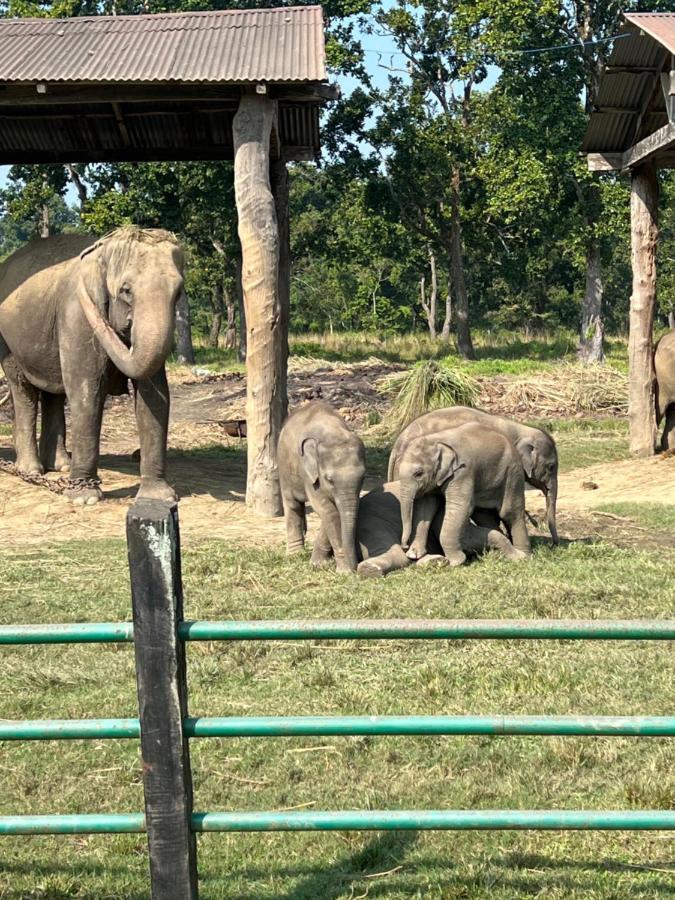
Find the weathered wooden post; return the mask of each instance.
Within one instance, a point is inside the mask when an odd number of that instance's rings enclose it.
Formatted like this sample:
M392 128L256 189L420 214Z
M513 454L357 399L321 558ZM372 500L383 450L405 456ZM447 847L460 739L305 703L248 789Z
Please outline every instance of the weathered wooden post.
M188 711L184 647L178 636L178 627L183 615L183 605L177 505L164 502L140 500L127 513L127 537L132 597L136 667L146 816L150 861L152 900L196 900L198 894L195 834L191 831L192 787L188 742L183 733L182 722Z
M656 301L656 258L658 234L658 210L659 188L655 163L650 159L631 170L631 256L633 275L633 283L630 310L629 353L629 444L631 452L641 457L653 455L656 443L655 398L652 331Z
M284 321L279 294L279 236L275 203L270 184L270 140L276 105L264 94L250 93L243 96L233 120L235 197L238 215L238 229L242 250L242 282L247 330L247 479L246 502L258 514L270 516L281 515L282 511L276 460L276 447L286 408L286 370Z
M271 188L274 199L277 219L279 246L278 281L279 301L281 316L280 338L282 346L281 380L279 386L282 408L282 423L287 413L287 368L289 351L288 340L290 309L290 276L291 272L288 171L284 157L280 157L272 162L270 172Z

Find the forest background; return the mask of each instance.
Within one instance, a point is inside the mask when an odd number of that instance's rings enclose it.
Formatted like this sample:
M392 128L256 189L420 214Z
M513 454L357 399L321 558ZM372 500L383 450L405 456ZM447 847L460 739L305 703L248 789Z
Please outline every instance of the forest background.
M601 75L625 10L675 11L675 0L658 3L566 0L424 0L325 0L330 77L342 87L342 97L322 113L322 158L319 164L290 165L291 279L291 331L373 331L381 334L423 331L456 342L460 356L473 357L472 330L521 330L531 335L564 329L578 332L582 359L602 358L602 333L625 333L631 289L628 181L620 176L589 174L579 148ZM238 284L239 255L231 162L209 163L12 166L0 194L0 259L34 236L75 229L103 233L124 224L171 228L187 247L186 291L195 332L212 344L238 345L241 299ZM60 16L146 13L280 4L205 2L201 0L57 0L45 3L11 0L0 5L5 16ZM660 324L673 323L675 288L675 178L664 171L658 272Z

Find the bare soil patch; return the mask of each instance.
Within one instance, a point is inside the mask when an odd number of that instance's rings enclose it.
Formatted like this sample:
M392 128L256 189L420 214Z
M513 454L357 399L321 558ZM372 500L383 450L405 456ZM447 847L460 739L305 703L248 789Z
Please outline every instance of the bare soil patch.
M254 518L245 507L245 451L243 441L226 435L220 422L245 417L245 378L237 373L199 378L185 374L172 379L169 476L181 498L181 530L186 541L211 537L253 546L283 545L285 536L283 520ZM106 501L93 507L74 507L61 497L0 472L0 545L124 536L125 513L138 488L138 463L131 458L138 445L131 396L109 398L103 425L101 471ZM591 466L561 475L559 501L561 534L572 540L606 538L625 546L675 546L673 535L655 535L627 520L597 512L597 506L624 501L675 504L675 456ZM357 427L363 427L372 411L385 412L387 401L374 389L376 380L396 368L376 360L361 364L320 366L296 363L288 378L291 405L321 397L335 406ZM536 492L527 492L528 508L537 517L544 511L543 498ZM13 459L12 438L0 435L0 457ZM11 421L11 403L0 408L0 421ZM316 528L315 516L309 516L309 539ZM372 488L377 480L369 478L364 487ZM588 491L590 482L598 487Z

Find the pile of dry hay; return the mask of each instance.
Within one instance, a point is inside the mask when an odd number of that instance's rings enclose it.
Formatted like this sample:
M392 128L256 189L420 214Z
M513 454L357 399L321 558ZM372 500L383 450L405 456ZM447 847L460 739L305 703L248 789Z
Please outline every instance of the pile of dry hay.
M506 412L523 412L556 415L596 414L605 415L626 415L628 398L628 375L607 366L572 364L562 364L553 371L523 378L496 380L482 380L479 404L490 408L495 407Z

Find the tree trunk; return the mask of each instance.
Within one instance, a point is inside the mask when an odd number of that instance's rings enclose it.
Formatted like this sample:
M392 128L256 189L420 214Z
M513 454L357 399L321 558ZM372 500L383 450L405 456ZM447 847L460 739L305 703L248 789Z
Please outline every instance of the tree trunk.
M235 290L237 302L239 325L239 337L238 358L240 362L246 362L247 350L247 329L242 284L242 263L240 254L238 254L235 260Z
M669 327L671 330L675 330L675 312L671 311L668 314L668 323Z
M177 360L180 364L187 365L192 365L195 361L191 330L191 320L189 304L185 291L181 290L176 306L175 318L176 326L176 352Z
M631 172L631 255L633 282L630 311L629 352L629 407L630 451L639 456L649 456L654 453L656 441L655 399L652 328L656 303L656 255L658 235L658 206L659 188L655 164L650 160Z
M280 330L281 349L282 355L280 374L279 391L283 408L283 419L285 419L288 411L287 386L287 367L289 351L288 338L290 311L290 280L291 270L290 247L290 228L288 204L289 200L288 171L284 159L278 159L271 164L271 186L274 197L278 228L279 248L278 289L281 313Z
M87 188L77 167L73 164L67 164L66 166L70 179L77 191L80 203L81 211L87 203Z
M41 238L48 238L50 235L50 225L49 208L47 204L43 204L41 208L39 230Z
M450 338L450 332L452 317L452 301L449 289L446 294L445 307L445 313L441 336L443 340L447 342Z
M215 284L212 294L212 318L210 331L208 339L208 346L212 348L217 348L222 325L224 310L224 294L223 285L220 281Z
M581 331L579 349L579 359L585 363L602 363L604 358L603 347L603 339L604 331L602 315L602 303L604 289L602 279L602 266L600 248L596 241L592 241L587 250L586 263L586 282L585 293L582 305L582 312Z
M242 250L242 284L247 326L247 454L248 460L246 502L259 515L278 516L282 512L276 456L277 444L286 406L285 387L285 335L283 331L284 316L279 296L279 239L275 202L270 186L270 138L275 109L273 103L264 95L244 94L233 120L235 196L238 214L238 229Z
M236 345L236 314L235 297L229 288L224 288L224 301L226 317L225 349L235 349Z
M437 317L437 282L436 259L434 253L429 249L428 251L431 274L431 292L428 302L426 295L426 276L420 277L420 302L426 318L431 338L435 339L437 335L436 323Z
M460 180L459 171L455 169L451 181L452 188L451 195L451 212L450 255L452 282L455 296L456 315L457 341L459 355L463 358L471 360L476 359L471 337L469 318L469 306L464 271L461 231L460 204Z

